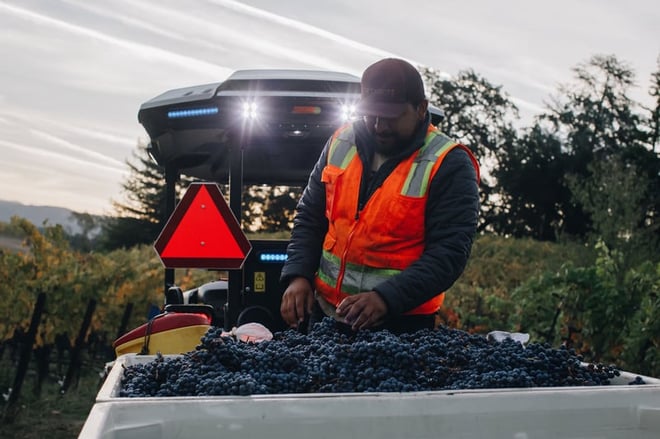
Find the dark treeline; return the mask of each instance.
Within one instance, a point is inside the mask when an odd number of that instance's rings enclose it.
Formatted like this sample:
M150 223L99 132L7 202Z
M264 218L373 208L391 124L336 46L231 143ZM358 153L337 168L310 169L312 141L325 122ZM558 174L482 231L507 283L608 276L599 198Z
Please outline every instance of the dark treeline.
M537 115L531 127L520 129L513 127L518 110L505 93L472 71L460 72L456 79L440 79L430 70L424 75L432 87L432 100L442 107L448 117L442 128L448 134L467 143L476 153L486 170L482 185L482 202L481 229L505 236L526 237L544 241L557 241L563 238L584 241L600 239L613 248L631 244L639 252L643 246L647 256L656 249L658 234L657 220L660 206L660 164L658 134L660 99L660 71L652 75L649 92L657 102L655 108L645 108L628 97L635 83L634 73L613 56L595 56L588 62L575 68L575 83L561 86L545 113Z

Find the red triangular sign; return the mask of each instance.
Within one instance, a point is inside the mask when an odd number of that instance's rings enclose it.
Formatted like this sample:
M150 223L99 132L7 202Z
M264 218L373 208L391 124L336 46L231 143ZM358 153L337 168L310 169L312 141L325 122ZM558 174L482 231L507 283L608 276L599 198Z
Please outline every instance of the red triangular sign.
M242 231L239 223L227 204L216 183L192 183L165 226L154 246L165 268L202 268L225 269L240 269L251 248L251 244Z

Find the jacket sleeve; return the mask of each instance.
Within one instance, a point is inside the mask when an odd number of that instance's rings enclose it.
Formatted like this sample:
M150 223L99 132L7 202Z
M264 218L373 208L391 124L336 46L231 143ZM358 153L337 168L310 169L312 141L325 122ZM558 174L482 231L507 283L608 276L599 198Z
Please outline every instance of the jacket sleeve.
M323 241L329 226L325 214L325 206L326 202L325 187L321 180L322 171L327 162L327 157L330 140L329 139L311 173L307 184L297 205L290 242L287 247L287 259L281 271L280 281L286 286L293 277L304 276L313 285L314 277L319 266Z
M467 153L458 147L447 154L431 183L425 218L425 248L420 258L399 274L384 282L375 288L387 304L389 317L396 317L416 307L452 286L465 269L477 228L479 205L478 183L476 179L476 172Z

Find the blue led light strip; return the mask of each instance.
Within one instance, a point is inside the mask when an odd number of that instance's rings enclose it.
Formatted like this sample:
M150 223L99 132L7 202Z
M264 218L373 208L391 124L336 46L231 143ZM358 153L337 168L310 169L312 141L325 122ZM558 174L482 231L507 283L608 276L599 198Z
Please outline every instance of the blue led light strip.
M218 107L206 107L204 108L192 108L188 109L176 110L169 111L167 115L169 119L185 118L190 117L196 117L217 114L219 111Z
M286 253L260 253L259 258L260 262L282 262L286 261L287 257Z

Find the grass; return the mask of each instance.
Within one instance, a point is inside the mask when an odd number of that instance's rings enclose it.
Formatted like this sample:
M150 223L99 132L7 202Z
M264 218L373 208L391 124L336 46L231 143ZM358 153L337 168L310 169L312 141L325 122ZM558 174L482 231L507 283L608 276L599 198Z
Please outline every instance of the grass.
M43 382L40 395L35 395L36 376L34 368L30 368L24 381L19 398L14 405L9 407L3 397L0 403L0 439L27 439L64 439L77 438L93 405L101 383L100 373L103 369L103 363L99 361L93 365L84 363L78 382L72 384L64 395L60 394L60 378L52 374ZM3 393L7 392L8 383L12 384L16 373L16 368L9 359L2 358L0 362L0 383Z

